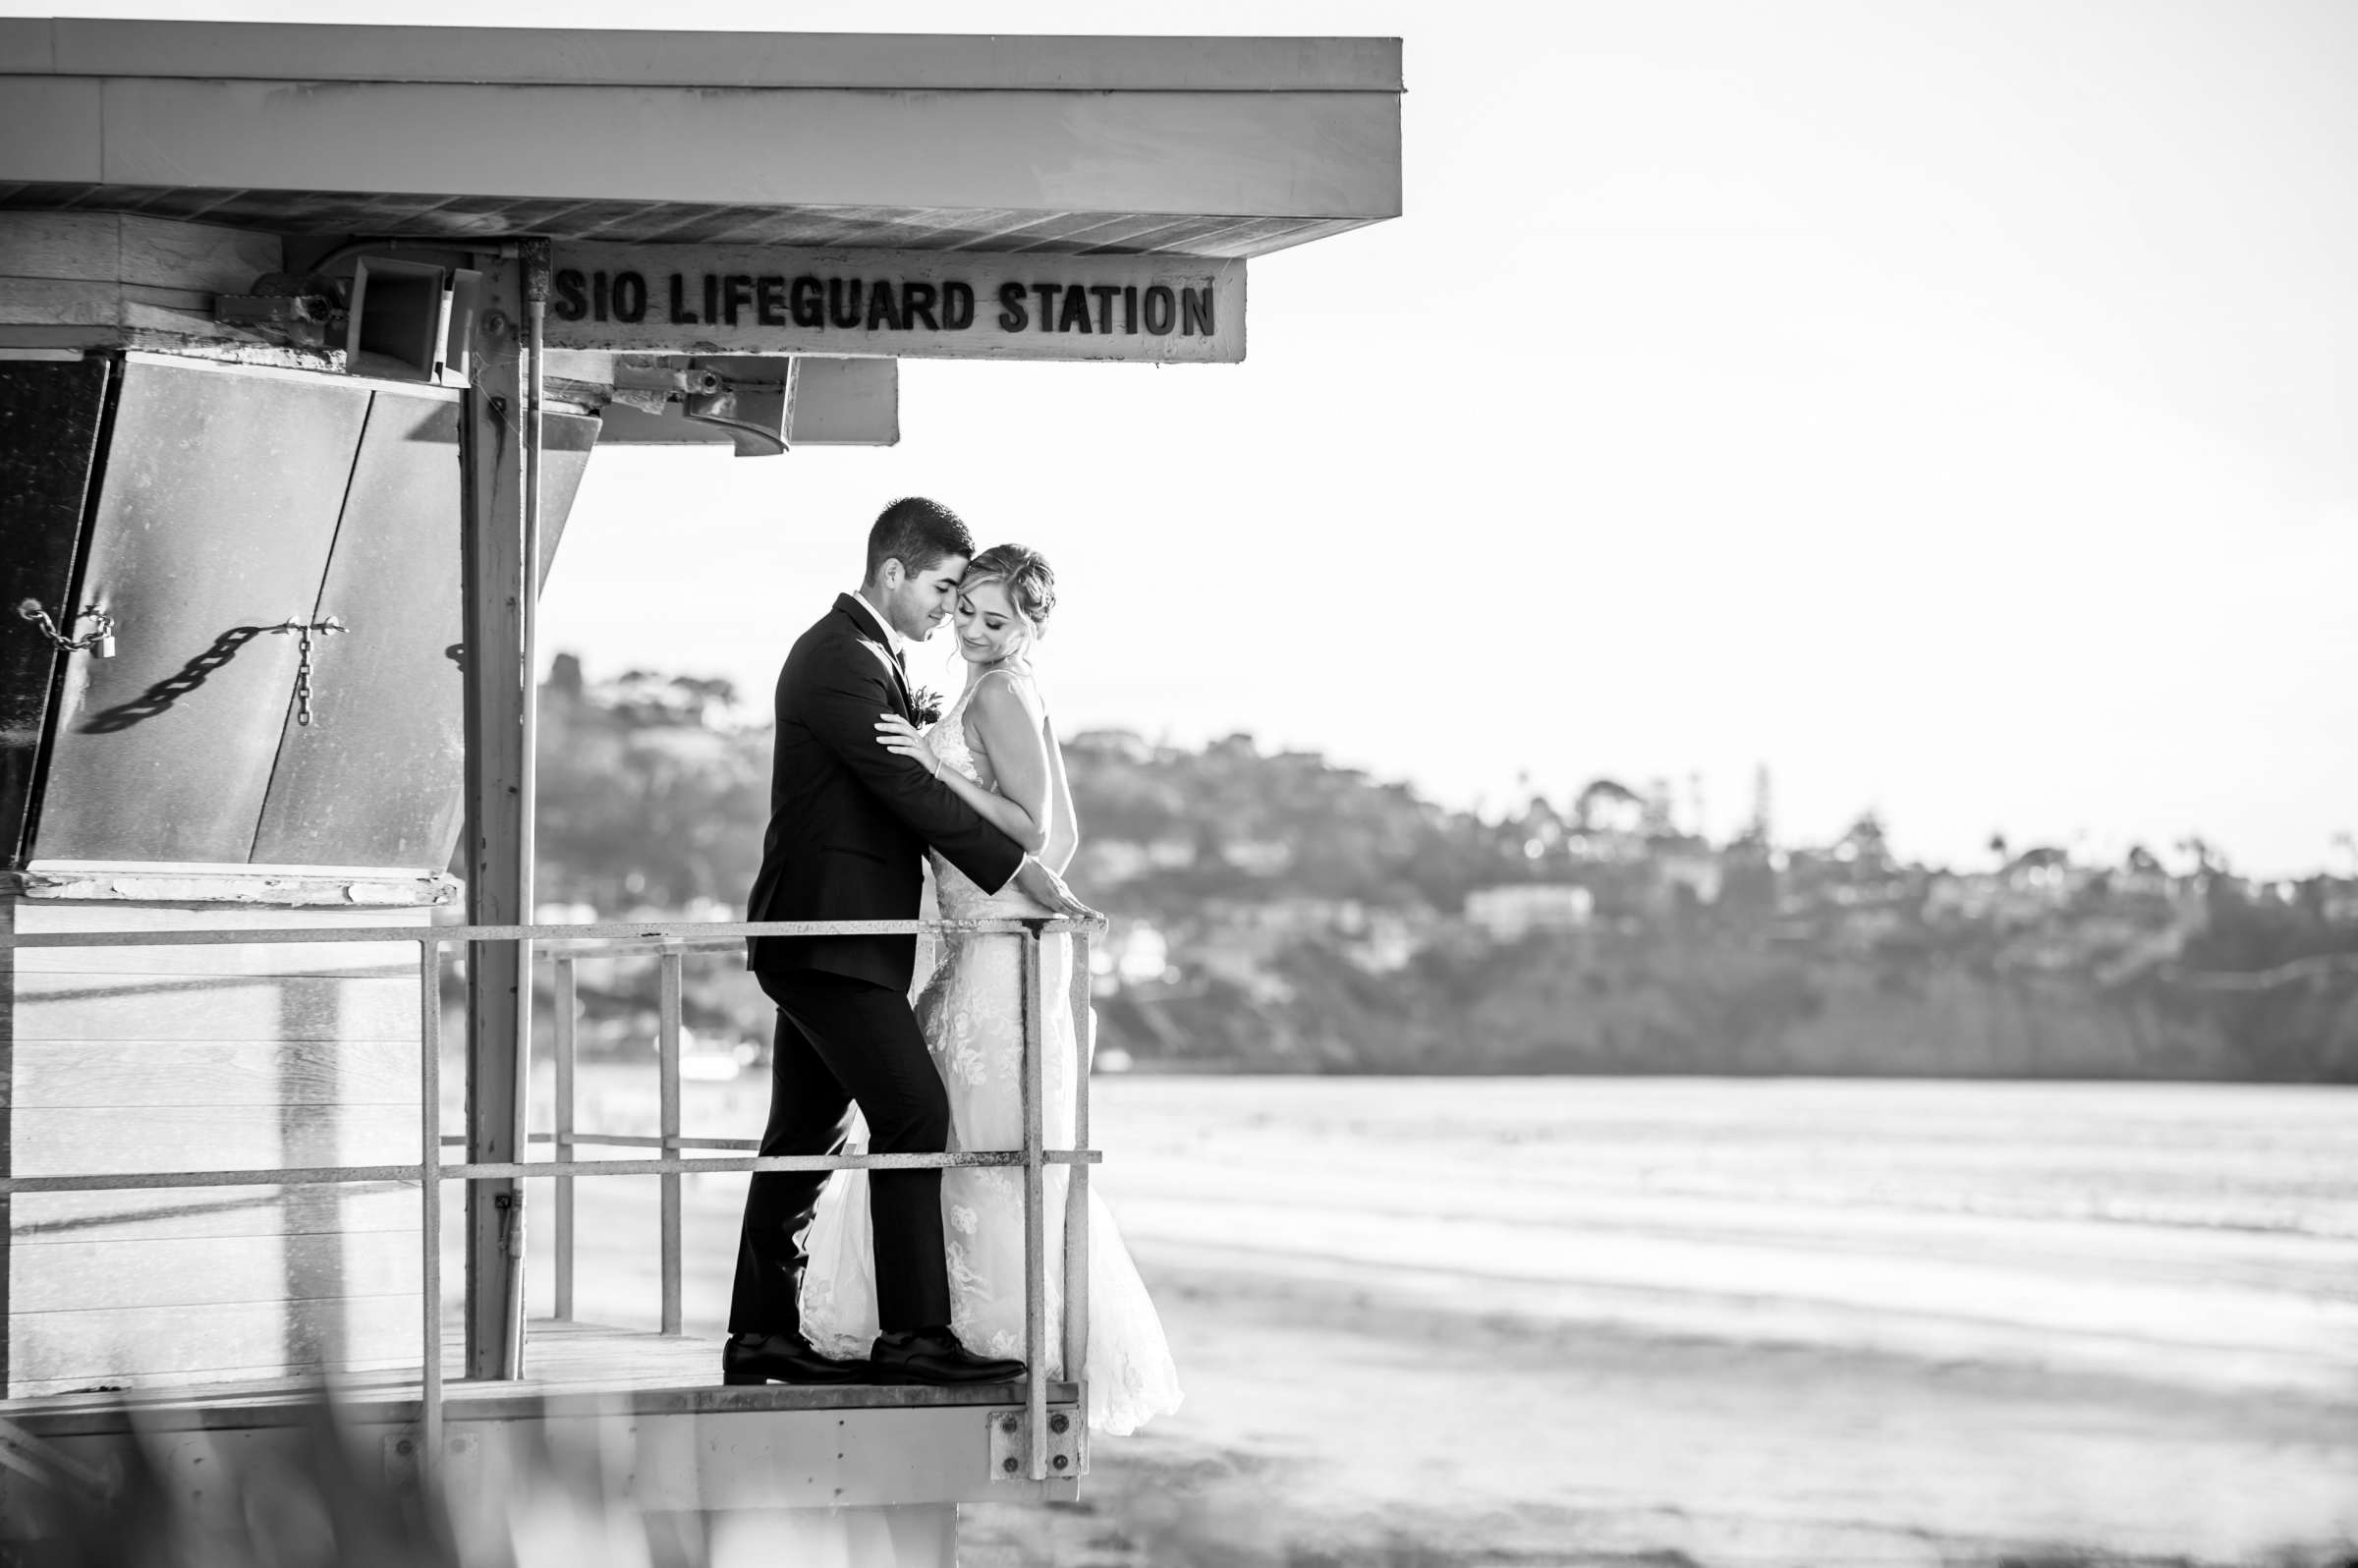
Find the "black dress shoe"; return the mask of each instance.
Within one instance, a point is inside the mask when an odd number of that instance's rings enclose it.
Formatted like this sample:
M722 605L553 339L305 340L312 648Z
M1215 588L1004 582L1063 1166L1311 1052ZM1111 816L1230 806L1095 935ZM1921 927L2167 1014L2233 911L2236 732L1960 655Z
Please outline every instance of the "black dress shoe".
M984 1358L972 1355L947 1328L899 1331L880 1334L872 1346L871 1363L875 1381L908 1384L957 1384L1005 1382L1022 1378L1027 1366L1021 1360Z
M868 1362L835 1360L821 1355L801 1336L790 1334L737 1334L726 1341L722 1357L724 1385L751 1385L773 1381L800 1384L850 1384L880 1380Z

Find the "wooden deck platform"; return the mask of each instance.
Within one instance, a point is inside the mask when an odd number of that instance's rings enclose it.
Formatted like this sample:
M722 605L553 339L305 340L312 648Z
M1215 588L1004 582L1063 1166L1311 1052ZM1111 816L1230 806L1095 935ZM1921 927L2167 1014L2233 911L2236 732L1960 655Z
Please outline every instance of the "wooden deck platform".
M693 1416L745 1413L1016 1406L1024 1400L1022 1382L946 1387L874 1385L805 1386L776 1384L729 1387L718 1380L722 1340L541 1319L529 1325L525 1377L516 1381L478 1382L461 1379L455 1333L446 1339L445 1420L450 1423L530 1419L565 1411L615 1416ZM204 1384L176 1389L92 1390L0 1401L0 1418L43 1438L121 1432L131 1420L149 1431L294 1425L324 1391L359 1425L399 1427L421 1419L422 1393L415 1372L360 1373L325 1384L304 1380ZM1047 1390L1050 1405L1073 1404L1079 1390L1070 1382L1052 1382Z

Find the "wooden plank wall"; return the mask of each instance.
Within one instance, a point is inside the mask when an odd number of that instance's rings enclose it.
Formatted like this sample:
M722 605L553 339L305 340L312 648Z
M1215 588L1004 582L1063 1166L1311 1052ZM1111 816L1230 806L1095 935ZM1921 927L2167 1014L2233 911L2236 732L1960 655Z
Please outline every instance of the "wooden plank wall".
M140 328L206 335L216 332L211 319L214 294L249 292L258 277L282 266L281 246L276 235L116 212L0 212L0 320L24 325Z
M414 945L368 944L19 950L0 993L9 1173L19 1176L409 1162L418 1158L420 1028ZM418 1365L421 1216L412 1185L172 1188L108 1193L20 1195L7 1204L6 1391L11 1397L86 1388L248 1379L323 1371ZM428 912L71 903L9 899L0 914L23 931L424 924Z

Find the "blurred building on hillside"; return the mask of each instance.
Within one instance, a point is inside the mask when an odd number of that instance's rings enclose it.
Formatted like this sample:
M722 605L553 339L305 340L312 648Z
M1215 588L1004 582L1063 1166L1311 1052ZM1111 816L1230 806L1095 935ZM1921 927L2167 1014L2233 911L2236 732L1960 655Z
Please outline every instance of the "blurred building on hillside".
M1588 927L1595 916L1596 898L1590 887L1576 883L1532 882L1507 884L1475 890L1466 898L1465 917L1469 924L1496 941L1516 941L1535 933L1574 931Z

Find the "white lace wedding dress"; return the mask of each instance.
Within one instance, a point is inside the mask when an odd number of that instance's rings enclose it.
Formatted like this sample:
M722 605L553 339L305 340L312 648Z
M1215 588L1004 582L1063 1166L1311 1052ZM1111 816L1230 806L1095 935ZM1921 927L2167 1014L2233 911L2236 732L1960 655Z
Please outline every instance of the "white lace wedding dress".
M917 1017L950 1096L952 1150L1022 1148L1020 938L1010 936L948 937L916 1004ZM1122 1434L1179 1406L1182 1394L1160 1320L1101 1197L1093 1188L1088 1197L1089 1336L1086 1363L1090 1425L1103 1432ZM1025 1355L1023 1172L1005 1167L946 1170L942 1192L954 1331L970 1350L986 1356ZM865 1358L878 1329L867 1172L843 1171L829 1178L807 1238L809 1260L801 1297L804 1333L825 1355ZM1046 1147L1074 1148L1073 1076L1086 1060L1069 1005L1070 938L1052 935L1041 941ZM1064 1378L1062 1237L1069 1167L1050 1166L1045 1173L1046 1307L1049 1375ZM1018 892L988 895L936 855L927 857L942 919L998 919L1040 912ZM944 765L980 779L961 722L975 686L925 736Z

